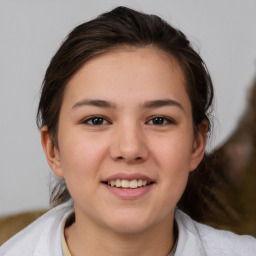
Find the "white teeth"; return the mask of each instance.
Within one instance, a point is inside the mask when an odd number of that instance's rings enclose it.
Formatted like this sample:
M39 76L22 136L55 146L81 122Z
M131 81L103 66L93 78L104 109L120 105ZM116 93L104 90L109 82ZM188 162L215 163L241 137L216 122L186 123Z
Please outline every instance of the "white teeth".
M128 188L134 188L132 189L144 186L145 186L149 183L145 180L140 180L142 179L137 180L135 179L130 181L128 180L124 180L116 179L118 180L114 180L108 181L108 185L117 187Z
M130 186L130 182L127 180L122 180L121 185L121 187L125 188L129 188Z
M118 181L117 179L115 183L116 187L121 187L121 183L122 185L121 180L118 179Z
M130 183L129 186L131 188L137 188L137 180L133 180L128 183Z

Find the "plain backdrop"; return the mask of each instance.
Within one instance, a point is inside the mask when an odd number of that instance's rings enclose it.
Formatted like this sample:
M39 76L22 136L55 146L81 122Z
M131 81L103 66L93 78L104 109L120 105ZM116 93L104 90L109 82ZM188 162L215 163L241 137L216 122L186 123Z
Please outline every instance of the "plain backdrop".
M35 0L31 1L25 0L0 0L0 173L0 216L27 210L44 208L48 207L50 169L46 162L40 142L40 134L36 126L35 119L40 89L44 74L51 58L67 34L76 26L95 17L101 13L120 5L131 7L143 12L157 14L184 32L197 48L209 68L215 86L216 100L214 133L208 150L212 150L223 143L230 135L235 128L237 122L244 110L246 103L247 92L254 79L256 54L256 1L245 0L168 0L112 1L96 0L92 1L82 0Z

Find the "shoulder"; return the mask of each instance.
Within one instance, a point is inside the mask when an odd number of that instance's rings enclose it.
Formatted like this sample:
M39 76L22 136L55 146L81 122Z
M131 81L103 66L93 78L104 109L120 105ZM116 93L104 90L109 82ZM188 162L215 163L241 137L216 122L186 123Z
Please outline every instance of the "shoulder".
M220 255L224 256L235 255L239 256L241 255L252 256L256 256L256 240L254 237L245 235L238 235L228 231L218 230L203 224L201 224L193 220L187 215L181 211L177 209L176 211L175 218L178 225L179 232L179 236L178 247L180 245L180 250L186 250L191 252L191 250L199 251L202 253L196 255L207 255L211 256ZM184 239L187 239L185 244ZM178 255L184 255L179 253L178 253Z
M62 247L56 245L61 239L61 234L64 223L64 221L70 214L73 210L72 203L71 201L68 202L50 210L34 222L27 227L1 246L0 251L0 256L16 256L23 255L32 256L56 255L54 254L49 254L51 249L53 252L57 252Z

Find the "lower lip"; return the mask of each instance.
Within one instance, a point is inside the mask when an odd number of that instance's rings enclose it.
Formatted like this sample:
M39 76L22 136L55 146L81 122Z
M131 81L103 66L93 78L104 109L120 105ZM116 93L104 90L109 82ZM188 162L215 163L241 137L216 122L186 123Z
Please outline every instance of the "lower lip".
M103 183L104 186L112 193L122 199L136 199L141 197L146 194L153 188L154 184L152 184L145 186L132 189L130 188L120 188L108 185Z

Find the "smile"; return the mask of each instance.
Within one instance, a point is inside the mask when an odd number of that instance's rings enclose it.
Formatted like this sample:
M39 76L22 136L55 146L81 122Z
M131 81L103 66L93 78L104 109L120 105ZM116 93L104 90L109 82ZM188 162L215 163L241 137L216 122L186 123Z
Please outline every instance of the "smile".
M115 174L110 176L102 180L101 182L107 190L116 196L121 199L137 199L143 196L153 190L154 186L156 183L153 179L143 174L137 173L129 173L131 174L123 173L117 173Z
M140 180L135 179L131 180L122 179L117 179L115 180L108 181L104 184L106 184L113 187L122 188L128 188L135 189L139 187L143 187L152 184L152 182L148 182L147 180L138 179Z

